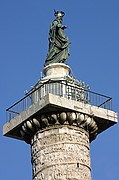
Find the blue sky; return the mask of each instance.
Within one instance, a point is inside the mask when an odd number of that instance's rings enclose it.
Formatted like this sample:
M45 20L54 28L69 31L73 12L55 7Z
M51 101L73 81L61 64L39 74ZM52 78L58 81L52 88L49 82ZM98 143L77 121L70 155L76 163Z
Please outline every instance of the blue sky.
M71 55L68 61L68 63L72 69L74 75L79 79L90 85L92 91L98 92L113 97L113 110L118 112L119 106L119 97L118 93L119 89L119 14L119 0L47 0L1 0L0 3L0 86L1 84L0 93L1 96L0 101L0 130L1 134L0 143L0 180L27 180L32 179L32 175L30 157L30 146L20 141L2 136L2 127L6 120L6 114L5 109L7 108L24 96L24 91L30 89L30 87L36 83L40 77L40 72L42 71L46 56L48 47L48 34L50 22L54 19L53 13L54 9L64 11L66 15L65 15L63 23L70 27L65 31L71 42L70 53ZM91 145L91 154L92 174L93 180L119 180L119 126L115 125L98 136L96 140Z

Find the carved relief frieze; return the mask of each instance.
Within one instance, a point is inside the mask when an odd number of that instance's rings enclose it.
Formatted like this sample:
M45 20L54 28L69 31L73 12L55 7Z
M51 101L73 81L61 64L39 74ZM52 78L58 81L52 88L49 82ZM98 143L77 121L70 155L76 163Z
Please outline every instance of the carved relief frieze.
M90 145L88 133L84 130L77 128L75 130L66 126L62 126L57 129L50 129L52 128L47 129L47 133L46 131L42 131L42 132L38 131L34 136L36 136L37 137L32 137L31 150L33 169L33 174L34 180L38 178L39 179L43 179L44 176L46 180L53 179L57 179L55 180L64 179L62 180L68 179L72 179L74 178L79 179L80 176L83 180L83 178L89 176L90 178Z

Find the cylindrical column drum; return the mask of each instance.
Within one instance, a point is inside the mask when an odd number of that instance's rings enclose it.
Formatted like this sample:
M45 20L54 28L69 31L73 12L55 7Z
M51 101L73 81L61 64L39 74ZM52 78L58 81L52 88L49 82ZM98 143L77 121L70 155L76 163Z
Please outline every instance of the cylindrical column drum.
M60 126L53 126L44 130L40 130L32 137L31 144L32 165L33 169L33 180L91 180L90 158L90 151L89 134L82 128L81 128L74 126L64 126L58 125Z

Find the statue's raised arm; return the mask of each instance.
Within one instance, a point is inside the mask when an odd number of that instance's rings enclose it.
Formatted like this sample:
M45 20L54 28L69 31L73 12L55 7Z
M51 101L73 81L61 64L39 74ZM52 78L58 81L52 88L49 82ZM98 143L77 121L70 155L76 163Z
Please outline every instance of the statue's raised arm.
M49 37L49 48L46 60L44 66L46 66L53 63L65 63L67 61L69 54L69 43L68 38L64 33L64 29L68 28L66 27L68 26L63 26L62 23L63 17L65 14L65 13L61 11L57 11L56 13L56 10L54 14L56 18L55 21L54 19L50 26Z

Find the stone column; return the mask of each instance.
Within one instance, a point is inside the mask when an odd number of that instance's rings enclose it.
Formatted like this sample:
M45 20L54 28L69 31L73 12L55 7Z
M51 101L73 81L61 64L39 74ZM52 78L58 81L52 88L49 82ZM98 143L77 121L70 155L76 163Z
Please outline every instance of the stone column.
M53 114L44 114L40 116L40 118L30 120L26 121L22 127L22 129L26 128L27 129L27 138L32 140L29 142L31 145L31 152L33 172L33 180L87 180L91 180L90 157L90 144L91 138L94 138L98 129L94 119L86 115L74 112L67 112L55 113ZM28 134L30 134L30 137L28 137Z
M61 126L57 127L53 127L46 129L48 130L38 131L33 137L31 143L32 160L33 170L33 180L80 180L91 180L90 158L90 152L89 135L84 129L78 128L71 126Z
M26 142L31 144L31 152L33 172L33 180L91 180L90 157L90 141L95 138L98 128L96 123L91 115L89 116L86 114L81 113L71 110L67 110L62 107L58 108L52 108L51 105L45 109L43 113L40 111L31 118L26 121L22 126L22 128L20 132ZM64 64L60 64L56 63L48 66L44 68L44 73L46 76L40 82L44 83L52 80L56 85L52 87L43 85L42 89L44 93L54 93L58 91L58 88L62 87L61 91L62 92L61 96L64 97L71 89L70 95L74 95L73 94L76 90L75 83L72 88L68 89L67 84L71 85L73 81L69 75L71 70L68 66ZM32 95L32 102L35 104L37 101L37 99L43 98L43 94L40 90L34 95ZM56 86L57 84L57 79L59 79L65 83L61 87ZM66 81L66 77L70 79L69 83ZM40 98L35 98L39 96L39 92L41 94ZM66 103L64 98L63 104ZM79 90L83 92L82 88ZM39 84L35 87L38 88Z
M95 139L96 135L102 132L111 126L117 123L117 113L113 111L96 106L90 105L90 98L87 96L90 94L84 92L85 87L81 86L80 82L71 76L70 75L70 67L62 63L55 63L44 68L44 72L45 76L33 87L32 92L26 98L21 100L9 109L9 113L15 113L18 111L13 111L16 105L21 105L21 102L24 103L24 100L29 97L31 100L31 105L26 109L22 112L18 112L16 117L15 117L5 124L3 128L3 135L9 137L17 139L22 140L31 145L31 154L33 174L32 180L91 180L90 155L90 142ZM108 102L106 100L103 104Z

